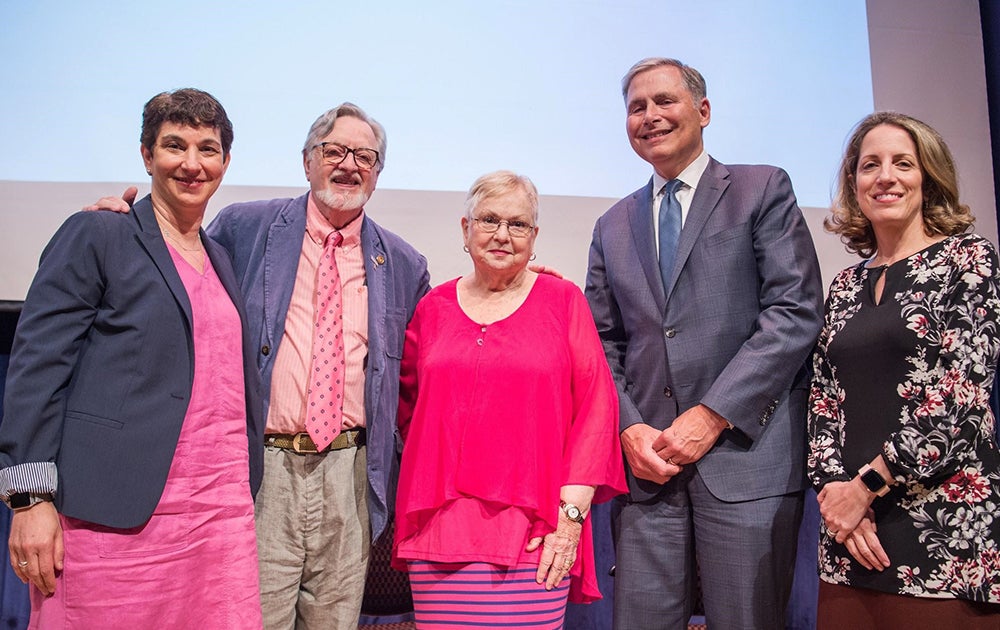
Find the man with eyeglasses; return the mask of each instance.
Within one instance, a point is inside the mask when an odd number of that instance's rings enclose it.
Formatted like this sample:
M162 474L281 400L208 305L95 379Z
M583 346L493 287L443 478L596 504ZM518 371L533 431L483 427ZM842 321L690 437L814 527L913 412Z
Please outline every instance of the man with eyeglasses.
M400 362L406 325L430 284L425 258L399 237L376 224L363 212L385 162L386 140L384 128L356 105L347 102L321 115L310 128L303 150L303 165L311 190L300 197L233 204L223 209L205 232L229 251L246 300L251 339L257 340L259 369L266 412L264 479L255 506L264 626L269 630L357 629L371 542L386 531L398 473L395 437ZM106 198L91 206L122 210L121 202Z
M363 213L385 161L386 139L383 127L354 104L344 103L320 116L310 130L303 149L303 164L311 192L296 198L235 204L222 210L206 232L230 251L247 300L252 338L260 339L258 360L267 410L265 478L257 498L256 515L265 628L272 629L357 628L371 542L386 530L398 472L395 438L399 367L405 328L419 299L430 288L426 259L402 239L379 226ZM323 386L343 375L342 400L333 404L341 426L331 443L308 427L312 412L310 371L316 371L314 329L323 325L318 293L323 291L324 240L334 234L340 243L332 248L340 283L343 351L341 370L321 379Z

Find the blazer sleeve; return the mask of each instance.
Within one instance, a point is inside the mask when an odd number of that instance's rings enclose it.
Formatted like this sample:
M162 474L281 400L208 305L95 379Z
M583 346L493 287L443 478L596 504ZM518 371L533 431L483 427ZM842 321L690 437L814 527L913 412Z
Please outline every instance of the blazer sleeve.
M804 366L822 326L822 285L818 262L811 235L796 201L789 178L782 169L772 168L764 186L759 212L752 218L752 246L756 258L759 286L759 313L752 332L707 391L701 402L726 418L754 440L766 429L767 416L760 422L761 410L774 410L780 398Z
M623 320L608 279L605 261L602 221L599 219L595 225L589 254L588 273L586 281L586 296L617 392L619 411L619 433L630 426L643 422L642 416L637 406L626 390L625 362L628 339Z
M11 356L5 393L4 418L0 431L0 466L4 467L31 462L55 462L60 444L67 393L82 345L94 322L106 289L105 264L117 264L108 258L108 241L118 233L107 213L86 212L72 215L55 234L42 253L39 268L29 289L19 321Z

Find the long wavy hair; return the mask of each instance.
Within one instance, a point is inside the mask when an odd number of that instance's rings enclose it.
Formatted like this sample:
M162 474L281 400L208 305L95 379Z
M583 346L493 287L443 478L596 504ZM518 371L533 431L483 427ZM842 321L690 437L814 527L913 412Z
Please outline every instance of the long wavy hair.
M951 152L938 132L922 121L897 112L876 112L864 118L856 125L847 143L838 176L838 184L830 216L823 221L828 232L838 234L848 250L865 258L872 256L877 249L875 234L870 222L861 211L857 199L856 176L861 145L866 135L874 128L883 125L892 125L908 133L915 145L922 177L923 215L924 230L929 235L951 235L963 233L971 227L975 220L968 206L960 203L955 165Z

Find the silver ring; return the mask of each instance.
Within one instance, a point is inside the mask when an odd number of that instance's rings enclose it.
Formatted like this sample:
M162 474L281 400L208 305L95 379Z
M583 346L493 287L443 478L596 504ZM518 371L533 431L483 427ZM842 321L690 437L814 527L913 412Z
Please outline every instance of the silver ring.
M21 568L27 567L29 563L28 561L19 561L17 565Z
M672 457L668 457L666 461L668 464L676 466L678 465L673 461Z

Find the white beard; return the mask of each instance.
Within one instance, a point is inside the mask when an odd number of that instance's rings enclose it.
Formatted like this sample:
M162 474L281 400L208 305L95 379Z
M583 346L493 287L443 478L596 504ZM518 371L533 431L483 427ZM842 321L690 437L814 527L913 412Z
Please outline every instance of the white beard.
M340 212L349 212L361 209L370 197L364 191L351 194L333 192L327 188L320 191L314 191L314 194L319 201L331 209Z

